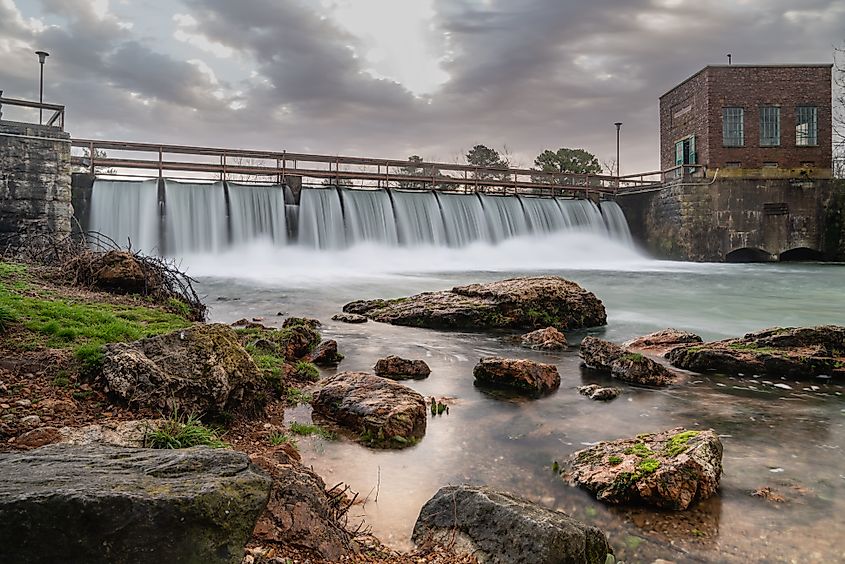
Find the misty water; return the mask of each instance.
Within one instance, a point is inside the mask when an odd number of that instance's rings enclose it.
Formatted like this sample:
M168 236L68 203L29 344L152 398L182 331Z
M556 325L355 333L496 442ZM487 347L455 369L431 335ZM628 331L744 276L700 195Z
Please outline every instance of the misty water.
M444 484L491 484L605 529L619 558L627 562L676 561L845 562L845 384L822 377L798 381L744 375L688 374L681 383L659 391L612 382L625 391L610 403L591 401L576 391L582 384L611 382L581 366L576 346L587 333L617 342L668 327L696 332L707 340L731 337L766 327L845 323L845 266L828 264L696 264L653 260L633 248L622 211L611 201L598 206L585 200L325 188L303 190L300 206L289 203L290 193L273 187L165 182L165 204L153 183L96 181L92 201L92 228L146 250L167 252L187 268L210 307L211 322L258 317L275 327L290 315L320 318L324 338L336 339L345 358L338 369L371 371L377 359L392 354L426 361L433 371L427 380L404 382L427 397L448 398L449 414L430 418L424 439L404 450L373 450L349 440L300 439L302 457L330 486L343 481L360 495L350 514L353 522L363 520L382 541L396 548L409 548L411 531L421 506ZM569 351L544 354L519 347L510 333L482 334L437 331L377 324L349 325L330 320L349 300L396 297L463 284L536 274L555 274L573 280L596 294L607 306L608 326L568 333ZM678 426L715 429L724 444L724 473L719 494L683 512L606 505L560 481L551 465L589 444ZM493 355L536 359L557 365L562 381L559 391L540 400L521 400L489 395L473 386L472 369L480 357ZM749 495L763 486L778 490L787 501L777 503ZM309 406L286 410L286 420L310 421Z
M799 382L752 376L691 375L681 384L660 391L613 383L625 392L611 403L594 402L576 393L579 385L608 380L580 366L576 345L564 353L538 353L517 346L509 334L472 334L399 327L378 323L347 325L329 319L352 299L391 297L526 274L557 274L575 281L597 294L608 310L607 327L567 333L571 345L590 333L617 342L669 326L696 332L706 339L724 338L764 327L840 323L845 319L844 266L811 264L745 265L673 263L650 260L625 246L591 234L567 233L459 248L408 249L367 246L332 252L256 246L219 255L185 259L211 304L212 321L230 322L243 317L265 317L265 323L278 325L286 314L321 318L324 338L335 338L346 357L338 369L370 371L376 360L389 354L425 359L433 371L427 380L405 382L426 397L452 398L449 415L430 418L425 438L417 446L399 451L370 450L349 440L302 439L303 463L313 466L330 486L343 480L368 501L352 507L353 518L365 520L386 544L408 549L412 527L421 506L443 485L463 483L486 484L508 490L602 527L609 535L618 556L632 563L660 557L678 561L832 562L845 558L845 405L842 384L820 378ZM716 429L724 445L724 474L719 495L685 512L607 506L556 478L551 464L588 444L676 426ZM557 365L563 381L559 390L549 397L532 401L495 398L473 387L472 370L479 357L493 355L532 358ZM779 504L750 496L755 489L768 486L781 491L788 501ZM309 407L288 410L288 420L310 421Z

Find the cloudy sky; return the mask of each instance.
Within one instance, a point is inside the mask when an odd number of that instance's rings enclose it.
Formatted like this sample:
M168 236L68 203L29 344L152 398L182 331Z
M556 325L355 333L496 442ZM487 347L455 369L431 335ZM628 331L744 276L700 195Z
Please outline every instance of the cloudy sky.
M833 46L845 42L845 2L837 0L335 0L0 0L0 86L6 96L38 99L37 48L50 52L45 72L45 100L68 105L68 128L72 136L396 158L419 154L430 160L456 161L476 142L509 151L515 164L528 167L542 148L584 147L606 160L615 155L615 121L622 121L622 173L651 170L658 167L657 99L666 90L707 64L725 64L728 51L737 63L830 63Z

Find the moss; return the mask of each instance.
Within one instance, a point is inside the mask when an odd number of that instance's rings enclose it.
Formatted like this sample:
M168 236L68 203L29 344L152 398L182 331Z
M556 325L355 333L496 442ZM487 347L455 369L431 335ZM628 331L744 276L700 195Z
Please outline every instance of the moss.
M701 433L698 431L685 431L672 436L664 447L664 454L669 457L673 457L686 451L689 447L688 443L690 439Z
M317 367L313 363L305 361L300 361L295 366L293 374L298 378L303 380L314 381L319 380L320 375Z
M617 465L623 462L623 458L617 455L611 455L608 459L608 463L611 465Z
M312 398L311 394L305 392L298 388L294 387L287 387L285 391L285 396L288 403L292 405L301 404L307 404L311 402Z
M626 353L621 356L625 359L637 363L643 362L645 358L642 354L638 353Z
M660 466L660 462L653 458L644 458L638 466L638 470L643 474L649 474L655 472Z
M644 442L639 442L627 448L624 452L626 454L634 454L640 457L646 457L654 453Z

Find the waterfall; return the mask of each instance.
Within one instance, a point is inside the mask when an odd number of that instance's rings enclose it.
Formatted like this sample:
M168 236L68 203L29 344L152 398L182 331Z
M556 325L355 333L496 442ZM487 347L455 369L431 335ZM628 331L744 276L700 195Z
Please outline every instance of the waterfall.
M90 223L85 229L98 232L114 241L122 247L131 244L131 248L150 254L160 252L158 227L159 223L159 208L157 202L157 180L132 181L118 180L96 180L92 189Z
M222 183L193 183L167 180L165 185L166 245L168 254L178 256L191 253L204 252L215 252L221 250L228 243L227 228L226 199Z
M231 240L234 245L242 244L259 239L269 240L275 245L284 245L287 240L285 199L283 191L276 186L247 185L234 183L228 183L228 190L230 206L229 216L231 223Z
M291 190L277 186L214 182L210 183L166 181L163 200L164 224L160 223L157 181L118 181L96 179L93 188L89 229L98 231L124 246L130 240L134 249L177 256L200 253L216 253L230 247L242 247L256 241L264 241L274 246L300 245L320 249L342 249L361 243L374 243L391 247L461 247L477 242L498 243L517 237L535 237L562 231L588 231L631 246L631 237L624 214L615 202L607 201L597 205L590 200L528 196L508 196L401 190L370 190L330 187L301 189L299 206Z

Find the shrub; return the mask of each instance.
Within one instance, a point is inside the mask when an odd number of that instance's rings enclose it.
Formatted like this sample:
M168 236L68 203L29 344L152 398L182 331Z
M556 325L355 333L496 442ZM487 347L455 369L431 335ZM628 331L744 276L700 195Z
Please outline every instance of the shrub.
M188 448L196 446L208 446L212 448L223 448L229 445L221 440L217 431L204 425L194 414L182 419L175 411L172 416L156 427L148 430L144 438L144 446L148 448L165 449L175 449Z

